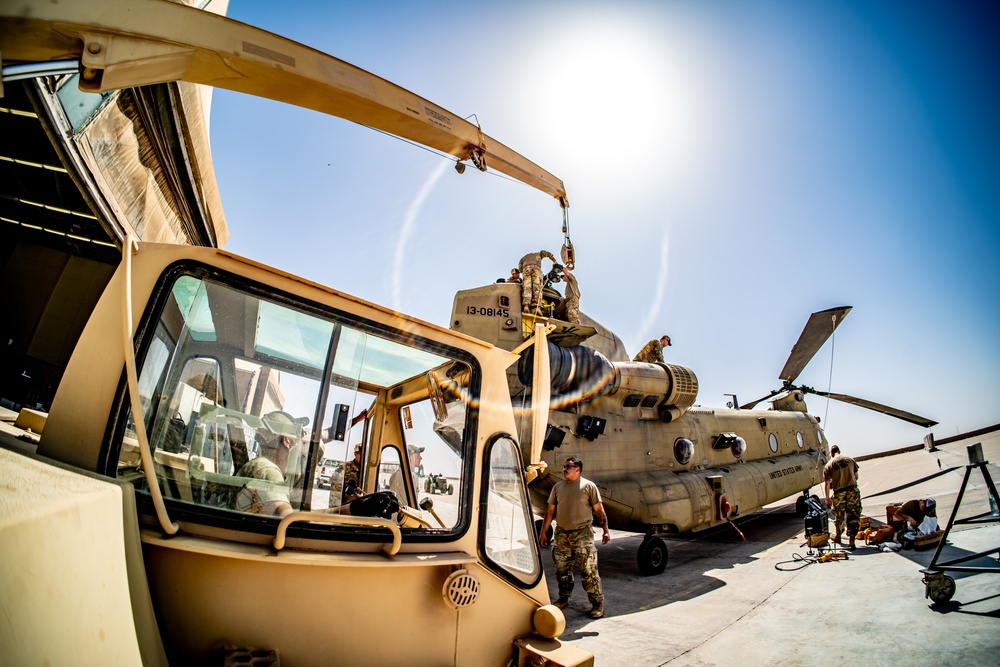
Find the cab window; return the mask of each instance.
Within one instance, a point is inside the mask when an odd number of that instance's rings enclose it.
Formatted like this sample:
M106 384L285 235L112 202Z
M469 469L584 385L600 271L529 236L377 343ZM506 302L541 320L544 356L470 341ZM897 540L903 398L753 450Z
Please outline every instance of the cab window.
M481 523L481 550L487 562L508 579L526 586L534 585L541 575L540 563L530 507L521 473L520 460L517 445L507 436L499 436L494 439L488 449L486 463L486 502L482 504L481 512L484 519Z
M293 510L327 510L347 502L348 477L353 477L352 494L361 495L389 487L389 462L368 474L364 462L379 462L382 449L375 438L393 439L396 470L416 474L397 454L413 438L449 456L433 455L443 472L460 470L465 456L465 402L471 400L471 365L457 353L427 349L411 336L371 330L345 316L274 295L246 284L196 270L176 270L147 330L154 332L138 356L141 415L152 450L156 476L164 497L183 513L185 505L202 514L252 514L273 518ZM134 422L129 414L122 440L117 473L144 488ZM411 428L398 424L403 414L398 406L386 407L388 396L407 396ZM463 404L449 408L462 423L449 419L447 441L435 435L436 416L451 417L447 403ZM406 502L417 503L420 485L411 481L405 488ZM323 524L324 531L353 530L349 527ZM385 420L373 419L381 411Z

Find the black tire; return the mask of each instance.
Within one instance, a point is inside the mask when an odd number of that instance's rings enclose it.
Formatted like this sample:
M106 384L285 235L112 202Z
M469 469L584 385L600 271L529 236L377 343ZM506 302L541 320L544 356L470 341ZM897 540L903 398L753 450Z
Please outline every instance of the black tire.
M668 558L667 548L665 542L660 538L654 535L644 538L637 551L637 562L640 574L644 576L651 576L661 574L664 570L666 566Z
M449 484L447 488L447 494L452 496L454 489L452 484Z
M955 580L945 574L935 586L928 586L928 594L934 603L940 604L950 601L956 590Z

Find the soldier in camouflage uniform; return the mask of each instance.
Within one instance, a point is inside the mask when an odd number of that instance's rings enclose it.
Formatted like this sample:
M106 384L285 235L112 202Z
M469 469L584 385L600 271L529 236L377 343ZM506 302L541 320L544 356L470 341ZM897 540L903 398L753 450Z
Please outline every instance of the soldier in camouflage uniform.
M566 321L575 324L580 324L580 313L579 308L580 290L576 279L568 266L562 266L562 277L566 283L565 292L565 301Z
M639 352L632 361L650 363L657 362L664 363L663 348L667 346L671 346L670 336L664 335L657 340L655 339L648 342Z
M541 300L542 292L542 275L541 265L542 259L548 259L555 264L557 259L549 252L545 250L526 254L519 262L518 266L522 279L522 312L532 312L537 308Z
M235 476L261 481L248 481L236 494L234 501L235 509L242 512L257 514L272 514L282 517L294 510L289 501L288 490L283 474L277 465L264 456L260 456L242 465Z
M845 521L849 539L849 548L854 550L856 536L860 529L860 518L862 510L860 491L857 483L859 466L852 458L841 455L839 446L833 445L829 450L833 457L824 468L824 487L827 507L833 509L836 532L834 541L840 544ZM832 503L830 495L831 486L834 492Z
M347 503L360 495L361 445L356 445L354 451L354 455L353 459L345 463L344 468L342 492L343 492L342 503Z
M548 543L547 533L554 516L556 520L555 539L552 552L559 590L559 597L554 604L561 609L567 607L574 585L573 566L574 560L580 570L584 588L592 605L590 618L600 618L604 615L602 586L598 570L597 550L594 544L592 523L594 514L603 530L602 543L607 544L610 539L607 517L604 510L599 491L594 483L582 477L583 463L577 457L568 457L563 468L564 480L555 484L549 496L547 509L541 529L540 543L544 548Z

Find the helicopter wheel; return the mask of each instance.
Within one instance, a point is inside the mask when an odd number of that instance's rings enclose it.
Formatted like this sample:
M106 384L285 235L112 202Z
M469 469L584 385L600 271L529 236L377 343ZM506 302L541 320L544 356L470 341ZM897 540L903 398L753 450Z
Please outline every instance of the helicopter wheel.
M657 575L663 572L666 566L668 558L666 543L660 538L654 535L649 535L644 538L637 551L637 562L640 573L644 576L648 576Z

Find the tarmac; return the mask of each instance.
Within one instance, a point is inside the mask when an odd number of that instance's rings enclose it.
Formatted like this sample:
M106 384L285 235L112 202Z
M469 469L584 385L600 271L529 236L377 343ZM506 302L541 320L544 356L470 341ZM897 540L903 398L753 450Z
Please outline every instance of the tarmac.
M945 572L956 581L955 594L941 605L926 597L922 570L931 563L936 547L885 553L861 540L845 560L816 562L820 552L805 545L804 520L796 516L792 498L735 521L746 540L728 525L692 536L667 537L669 563L661 576L639 576L634 556L643 536L613 530L610 544L598 547L606 616L596 621L586 616L590 606L578 580L570 605L565 609L567 627L561 639L593 653L596 665L734 665L827 665L845 664L935 666L958 660L964 665L1000 665L1000 520L971 525L954 524L948 532L938 562L989 551L961 565L991 568L993 572ZM886 523L886 505L916 498L935 497L940 528L946 529L967 472L967 486L956 514L958 520L990 512L983 467L970 467L967 446L980 441L994 485L1000 484L1000 431L939 446L936 451L920 450L858 462L864 514L876 525ZM550 549L543 556L552 598L557 595ZM812 490L822 499L822 486Z

